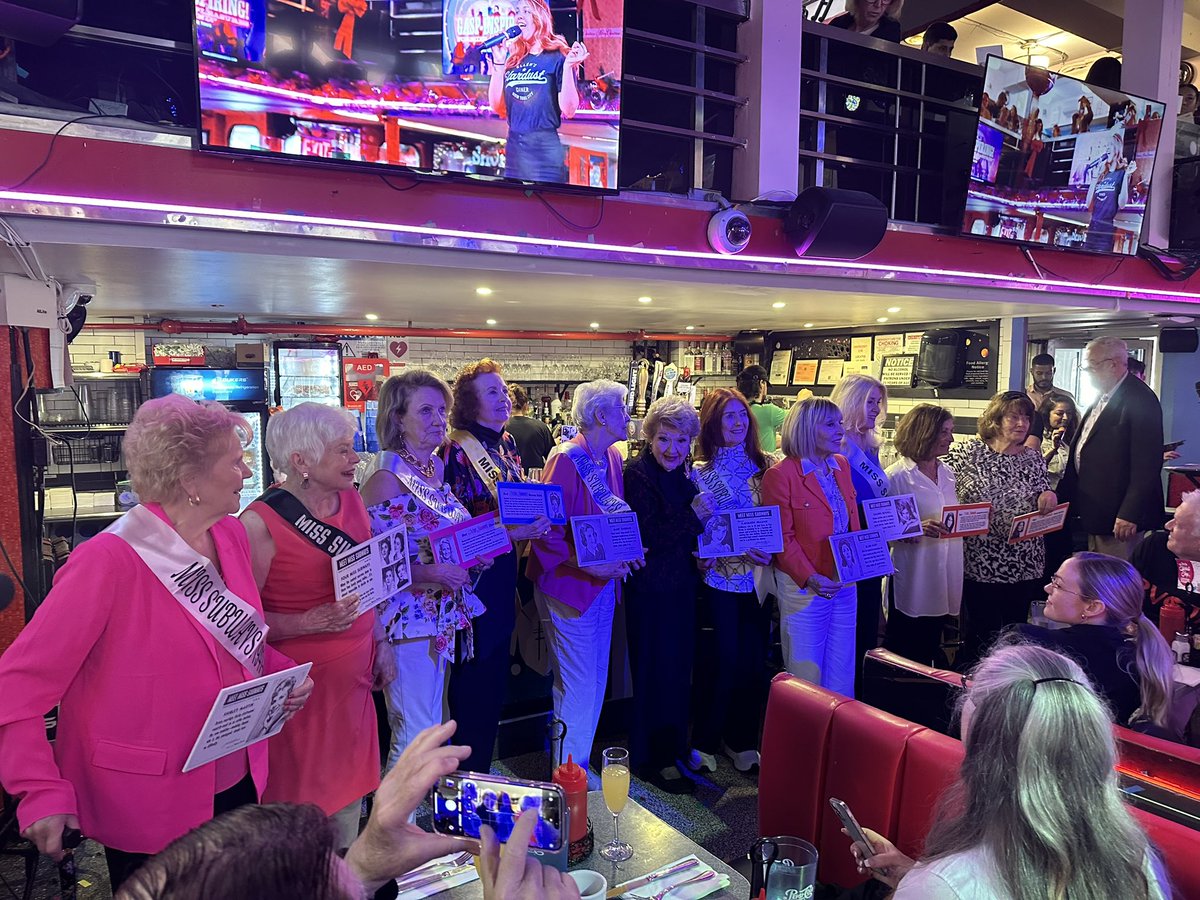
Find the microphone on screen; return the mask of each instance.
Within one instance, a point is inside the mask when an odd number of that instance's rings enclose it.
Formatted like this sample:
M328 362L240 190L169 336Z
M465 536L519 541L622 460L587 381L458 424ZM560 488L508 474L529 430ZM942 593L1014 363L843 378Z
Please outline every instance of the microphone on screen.
M480 46L479 50L486 50L497 46L508 39L513 39L517 37L521 34L521 27L514 25L503 32L499 33L484 41Z

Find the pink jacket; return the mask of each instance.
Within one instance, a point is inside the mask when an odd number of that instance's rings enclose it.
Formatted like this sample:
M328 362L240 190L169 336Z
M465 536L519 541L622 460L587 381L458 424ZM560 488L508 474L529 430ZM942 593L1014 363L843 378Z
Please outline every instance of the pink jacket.
M18 815L21 828L52 814L77 814L84 834L107 846L129 852L154 854L185 832L212 818L216 763L211 763L185 774L180 771L222 684L216 654L228 653L170 595L126 542L114 535L100 534L79 546L56 577L53 590L11 647L0 658L0 785L19 799ZM231 591L262 609L252 573L246 531L234 517L227 517L212 529L223 574ZM248 747L251 774L261 795L267 776L267 742ZM56 704L60 706L56 742L48 744L43 718ZM291 661L267 645L265 661L268 673L292 666ZM167 519L158 505L147 506L161 518Z
M551 526L544 538L533 540L526 574L545 594L582 612L586 611L608 582L589 576L569 563L572 553L571 528L567 526ZM603 514L571 460L561 453L555 453L547 462L543 474L543 482L557 484L563 488L566 517ZM607 452L607 484L618 497L624 497L622 460L619 451L610 446ZM580 434L569 442L586 447L586 440ZM620 597L620 583L615 586Z

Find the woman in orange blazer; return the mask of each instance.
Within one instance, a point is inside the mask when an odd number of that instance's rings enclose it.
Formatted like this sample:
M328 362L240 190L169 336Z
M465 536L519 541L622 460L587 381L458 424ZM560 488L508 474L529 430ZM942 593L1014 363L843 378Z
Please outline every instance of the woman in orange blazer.
M844 433L841 411L831 400L813 397L802 401L790 409L782 427L782 448L786 459L767 470L762 481L762 504L779 506L783 537L783 552L775 555L783 653L788 672L847 696L853 696L856 599L855 583L842 583L838 578L829 537L860 529L854 489L847 459L838 453Z

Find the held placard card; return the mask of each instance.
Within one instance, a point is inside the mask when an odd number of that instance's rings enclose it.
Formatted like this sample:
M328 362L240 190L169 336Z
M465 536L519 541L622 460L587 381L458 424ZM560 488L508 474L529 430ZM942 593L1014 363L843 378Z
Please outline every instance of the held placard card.
M553 525L567 525L562 486L555 484L544 484L528 482L497 482L497 488L500 522L504 525L530 525L539 517L545 516Z
M644 559L644 554L636 512L629 512L609 515L595 515L575 516L570 519L577 559L580 566L598 565Z
M1015 517L1012 522L1008 542L1011 544L1033 539L1049 533L1061 530L1065 525L1069 503L1061 503L1045 514L1034 512Z
M977 503L946 506L942 508L941 523L946 530L942 537L947 538L955 538L987 534L989 529L992 505L988 503Z
M778 506L759 506L717 512L706 521L704 533L698 537L698 555L701 559L740 555L751 549L756 549L771 554L782 553L783 543Z
M284 726L284 701L306 678L312 664L306 663L221 690L182 769L185 773L278 733Z
M881 533L885 540L896 540L919 536L922 534L922 524L914 494L903 494L872 499L864 500L863 505L867 528Z
M511 539L495 513L486 513L470 520L430 532L429 537L431 550L436 563L451 563L469 569L476 561L491 559L508 552L512 547Z
M892 574L894 569L887 542L879 531L867 530L834 535L829 538L840 582L847 583Z
M357 592L359 598L358 613L361 614L383 603L411 584L406 527L400 526L368 540L332 558L335 599L340 600Z

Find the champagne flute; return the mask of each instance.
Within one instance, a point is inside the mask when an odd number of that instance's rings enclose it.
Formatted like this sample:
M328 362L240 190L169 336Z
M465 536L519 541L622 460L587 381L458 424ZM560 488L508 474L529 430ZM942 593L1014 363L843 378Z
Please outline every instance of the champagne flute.
M619 840L619 816L628 799L630 784L629 753L625 748L613 747L603 750L602 786L605 802L614 819L614 838L600 850L600 856L611 862L620 862L630 859L633 855L633 850L628 843Z

